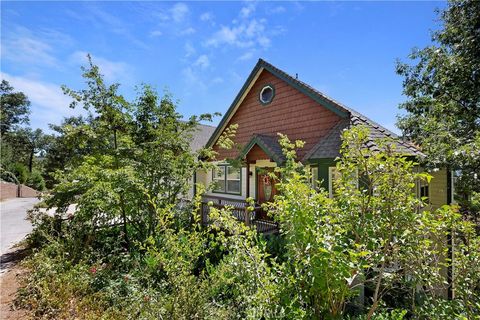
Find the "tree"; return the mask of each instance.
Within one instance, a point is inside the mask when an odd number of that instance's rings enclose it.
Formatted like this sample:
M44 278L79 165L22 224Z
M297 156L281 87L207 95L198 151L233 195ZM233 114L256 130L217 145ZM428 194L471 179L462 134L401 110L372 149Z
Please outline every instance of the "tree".
M24 149L27 156L27 160L28 168L29 172L32 173L34 161L34 157L37 155L44 157L53 138L53 136L45 134L41 129L22 128L15 132L12 139L16 141L16 145L17 145L19 149Z
M431 167L448 167L452 170L459 170L460 176L456 187L458 192L468 198L472 193L480 191L480 50L480 2L475 0L464 0L460 1L450 1L446 10L439 13L443 24L442 29L432 34L433 44L421 50L414 50L409 57L413 64L398 63L396 70L398 74L404 77L404 93L409 99L400 105L408 114L399 118L398 125L406 137L419 144L427 155L426 164Z
M446 236L448 229L461 236L456 240L457 254L453 263L458 271L455 275L458 297L449 312L450 317L462 316L466 307L468 316L478 312L478 268L480 261L477 254L479 237L472 234L471 223L462 221L454 207L446 206L434 211L428 211L423 201L413 193L416 181L431 179L428 174L418 172L416 163L395 151L395 144L388 140L376 142L381 147L376 151L371 151L368 128L356 127L344 132L341 154L337 167L339 178L333 182L335 195L331 198L326 190L311 188L309 176L302 164L296 162L294 148L299 146L284 137L280 140L287 160L285 167L276 169L280 174L279 192L269 210L279 223L280 231L285 241L284 262L281 266L282 301L289 301L284 307L291 318L338 318L345 314L346 306L363 308L355 302L359 286L364 286L366 294L367 319L373 319L383 307L406 309L420 318L422 312L433 314L435 319L439 310L449 303L441 297L441 291L446 288L443 272L451 262L445 259L447 255Z
M199 154L191 152L189 142L200 121L211 119L210 115L193 116L187 121L182 121L181 115L176 112L176 105L168 93L161 97L149 86L143 86L140 90L138 98L132 102L127 101L118 91L119 84L107 85L97 66L89 59L89 66L82 68L87 88L80 90L74 90L64 87L64 92L74 99L72 107L82 104L89 114L85 119L68 119L58 131L62 133L56 140L56 150L63 150L67 154L74 154L73 160L63 159L65 166L63 172L57 177L60 182L54 189L54 196L48 201L50 205L65 209L70 203L78 203L78 208L73 221L79 239L86 235L94 234L99 226L107 227L114 222L120 225L123 244L126 248L131 248L132 240L142 241L155 233L158 220L157 210L172 207L178 204L179 198L187 192L189 187L189 180L197 168L203 166L202 161L197 161ZM78 249L83 250L83 244ZM88 223L94 221L93 225Z
M71 167L78 165L84 155L90 151L89 145L95 145L94 137L86 134L86 127L89 120L81 116L71 116L63 119L60 124L50 124L50 129L55 132L49 145L45 158L44 167L47 188L53 188L53 186L59 182L56 178L57 171L67 170Z
M0 122L1 134L2 136L16 127L21 124L28 124L29 120L30 106L30 102L27 97L23 92L14 92L14 88L6 80L2 80L0 87L0 107L1 111L0 116Z

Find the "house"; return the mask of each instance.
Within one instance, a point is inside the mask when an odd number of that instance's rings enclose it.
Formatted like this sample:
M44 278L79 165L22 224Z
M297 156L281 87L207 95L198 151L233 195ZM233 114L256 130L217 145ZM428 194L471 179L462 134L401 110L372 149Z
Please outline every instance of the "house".
M240 219L248 221L268 221L268 217L257 212L255 216L249 216L243 212L244 200L248 197L254 198L257 204L272 200L277 191L268 174L275 166L281 166L285 160L278 142L277 133L285 134L292 140L304 140L305 146L296 153L299 160L310 167L314 179L319 180L324 188L332 193L332 182L335 176L335 158L339 156L342 130L351 126L364 125L370 129L370 145L372 149L378 148L375 139L389 137L395 139L398 152L406 156L417 157L423 156L421 151L411 143L402 140L392 132L358 112L321 93L307 84L277 68L264 60L260 59L255 66L218 126L211 135L206 145L213 148L218 154L216 161L218 168L209 172L196 172L195 181L208 185L214 182L214 189L205 194L205 199L217 205L229 204L235 207L234 213ZM443 169L432 173L433 178L429 186L418 186L418 192L429 196L430 203L434 208L451 202L452 196L450 173ZM219 148L216 143L226 128L236 123L238 127L234 140L236 147L228 150ZM242 168L236 168L228 164L227 159L242 159L244 164Z

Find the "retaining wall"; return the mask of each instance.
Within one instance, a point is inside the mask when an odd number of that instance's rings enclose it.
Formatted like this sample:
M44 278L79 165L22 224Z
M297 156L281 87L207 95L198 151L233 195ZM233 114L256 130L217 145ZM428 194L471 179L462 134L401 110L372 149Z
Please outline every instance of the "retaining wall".
M1 181L0 184L0 200L19 197L24 198L36 197L40 195L40 192L39 192L34 189L24 185L15 185L17 184Z

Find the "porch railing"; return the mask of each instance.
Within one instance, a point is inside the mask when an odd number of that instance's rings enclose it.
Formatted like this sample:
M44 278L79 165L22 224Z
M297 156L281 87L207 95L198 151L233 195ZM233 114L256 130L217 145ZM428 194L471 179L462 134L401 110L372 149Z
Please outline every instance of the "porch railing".
M209 196L203 196L202 200L201 209L202 224L207 226L210 222L209 214L211 206L220 209L230 206L232 215L239 221L243 222L248 226L255 226L258 232L266 234L279 232L277 223L271 220L259 218L259 214L262 209L259 205L255 205L253 211L249 211L247 202L244 200L240 200L208 195Z

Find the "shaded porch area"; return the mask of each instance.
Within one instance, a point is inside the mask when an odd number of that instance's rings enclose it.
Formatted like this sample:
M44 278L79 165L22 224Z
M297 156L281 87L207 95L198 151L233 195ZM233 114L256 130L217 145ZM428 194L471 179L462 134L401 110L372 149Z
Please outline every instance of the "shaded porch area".
M257 232L264 234L269 234L278 233L278 226L276 222L271 219L264 217L263 210L259 204L255 204L254 211L248 211L247 209L248 205L246 201L216 196L206 195L202 197L201 210L201 217L202 225L207 225L212 222L209 217L210 207L221 209L229 207L233 216L239 221L244 223L248 226L256 227ZM209 203L213 204L210 206Z

